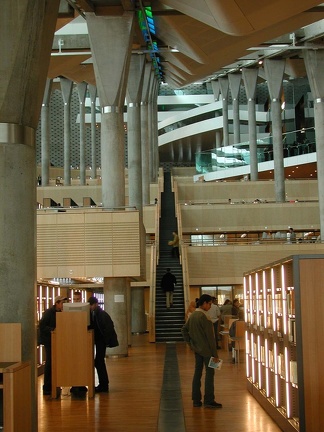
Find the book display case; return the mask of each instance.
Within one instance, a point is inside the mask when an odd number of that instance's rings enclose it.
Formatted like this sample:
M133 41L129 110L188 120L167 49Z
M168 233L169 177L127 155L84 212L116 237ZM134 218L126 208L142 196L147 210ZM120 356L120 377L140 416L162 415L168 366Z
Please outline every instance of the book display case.
M313 432L322 430L324 422L324 374L322 370L324 362L324 255L294 255L244 274L244 296L245 318L247 326L246 339L246 356L247 388L283 431Z

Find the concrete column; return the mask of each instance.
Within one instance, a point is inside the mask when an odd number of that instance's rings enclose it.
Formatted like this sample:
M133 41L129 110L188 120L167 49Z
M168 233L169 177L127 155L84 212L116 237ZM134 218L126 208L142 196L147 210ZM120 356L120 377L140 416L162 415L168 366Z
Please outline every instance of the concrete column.
M304 51L304 59L308 78L311 90L314 100L314 114L315 136L317 159L318 196L319 198L320 225L321 241L324 241L324 186L323 182L324 178L324 82L323 78L324 56L324 52L321 50L314 50L308 49Z
M285 202L285 182L284 171L283 152L282 129L281 106L281 99L282 83L285 65L285 60L275 60L265 59L264 64L265 75L267 79L269 92L271 100L271 118L273 142L274 166L275 194L276 202Z
M41 178L42 176L41 182L42 186L49 186L49 178L50 156L50 101L52 86L52 79L47 79L44 93L42 106L41 111Z
M187 148L187 159L190 163L192 159L192 143L190 143L192 142L188 143Z
M131 329L132 333L145 333L147 326L145 311L144 296L144 288L140 287L132 287L131 290L132 318L131 323Z
M239 106L239 94L241 82L242 77L240 73L234 73L228 75L229 83L229 85L231 92L233 104L233 127L234 137L233 144L240 143L241 139L240 138L240 129Z
M213 92L215 101L217 101L219 100L220 92L220 85L218 80L213 80L212 82L211 80L212 88ZM215 136L216 149L222 146L222 132L220 129L216 129ZM215 117L219 117L220 115L218 111L215 111Z
M141 107L140 102L141 100L144 74L145 57L134 53L131 57L128 83L126 92L127 110L128 149L128 177L129 199L129 205L134 206L140 211L140 223L143 228L140 236L141 262L144 268L146 268L146 235L143 223L142 175L141 135ZM132 294L132 298L136 297L136 301L137 308L132 301L130 305L131 315L131 325L145 321L144 294L144 288L140 288L136 290L136 296ZM144 306L140 310L140 305ZM133 326L131 330L133 333ZM133 292L133 288L130 290Z
M174 148L174 144L173 141L170 145L170 160L173 162L175 159Z
M70 123L71 121L70 106L71 108L71 99L73 83L72 81L65 78L61 78L60 81L61 86L61 90L64 106L64 186L71 185L71 166L70 149L71 127Z
M223 146L228 146L229 144L229 134L228 113L228 92L229 86L228 79L227 77L225 78L219 78L218 80L220 85L221 93L223 108Z
M37 396L36 327L36 284L37 278L36 245L36 187L35 168L36 164L35 131L38 125L43 97L45 89L53 37L58 13L59 1L26 0L22 2L7 1L1 3L0 26L3 34L0 39L1 53L0 98L0 269L0 322L13 322L20 323L22 328L22 360L31 362L31 407L32 431L38 431Z
M128 356L128 350L130 334L129 331L129 283L126 278L104 278L104 308L109 314L114 321L116 332L118 336L119 347L113 348L107 348L107 355L122 357Z
M155 78L154 96L152 101L153 117L153 156L154 175L153 179L156 183L158 179L159 161L159 157L158 138L158 100L159 86L160 84L157 78Z
M85 102L87 87L86 81L81 83L77 84L77 89L79 98L80 120L80 185L86 185L86 174L85 153L86 140L85 135Z
M96 172L97 168L97 159L96 148L96 106L97 90L96 86L92 85L88 86L90 96L91 106L91 168L92 178L96 180L97 174Z
M148 100L148 121L149 131L148 129L149 135L149 168L150 182L154 182L154 174L153 163L154 159L153 150L153 142L154 138L153 125L153 106L154 90L155 80L154 73L152 70L151 75L150 86Z
M139 210L142 217L142 210L143 206L142 197L142 167L141 144L141 116L140 118L141 110L140 103L141 99L144 73L145 57L134 53L131 57L128 83L126 92L127 110L128 151L128 177L129 199L129 205L134 206Z
M181 139L178 144L178 162L183 162L183 143Z
M142 197L144 206L150 204L150 187L149 164L149 138L148 109L148 101L150 85L152 68L150 63L146 63L145 68L143 82L142 94L141 109L141 146L142 168Z
M243 68L242 72L245 88L246 93L248 100L248 117L249 139L250 163L250 177L251 181L258 181L258 170L257 147L257 140L256 117L256 110L255 97L257 85L258 69Z
M85 13L88 28L97 87L101 108L101 150L102 172L102 201L103 207L113 208L125 206L125 183L124 142L123 113L131 52L135 15L131 13L125 13L121 16L97 16L93 13ZM129 284L127 278L104 278L104 287L105 309L107 308L115 324L119 340L119 346L108 351L113 355L118 356L128 356L129 328L129 314L126 301Z

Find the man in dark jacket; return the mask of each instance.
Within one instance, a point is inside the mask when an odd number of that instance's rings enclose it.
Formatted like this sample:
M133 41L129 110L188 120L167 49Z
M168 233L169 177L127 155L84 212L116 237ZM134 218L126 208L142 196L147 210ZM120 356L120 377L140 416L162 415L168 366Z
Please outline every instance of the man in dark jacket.
M170 305L172 308L173 304L173 295L176 283L177 283L176 278L171 272L170 268L167 268L167 272L166 273L162 278L161 283L161 287L165 293L166 295L166 306L169 311Z
M95 362L95 366L98 375L99 385L95 389L95 393L109 392L109 380L105 362L106 347L115 347L119 345L114 327L114 324L111 318L98 304L98 299L95 297L91 297L87 300L90 305L91 317L91 322L90 326L94 331L94 338L96 350Z
M45 310L39 323L40 337L40 344L44 345L45 348L46 358L44 370L44 374L43 395L50 395L52 386L51 357L51 335L52 331L56 328L56 312L62 312L63 307L63 303L68 299L63 296L57 296L54 301L54 305L49 309Z

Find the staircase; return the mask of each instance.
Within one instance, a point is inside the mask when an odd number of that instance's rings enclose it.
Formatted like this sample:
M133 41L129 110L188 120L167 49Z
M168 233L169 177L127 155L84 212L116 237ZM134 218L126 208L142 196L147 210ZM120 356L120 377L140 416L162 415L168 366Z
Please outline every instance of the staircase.
M184 323L184 318L185 314L184 307L184 297L183 286L182 267L178 258L173 258L171 254L171 247L167 242L173 239L172 232L177 230L177 223L175 215L175 210L174 195L171 189L171 173L167 171L164 175L164 191L161 195L160 243L159 256L159 263L156 270L156 297L155 322L156 342L160 342L183 341L181 332L181 328ZM165 295L160 286L161 280L168 267L178 280L174 290L173 307L167 311Z

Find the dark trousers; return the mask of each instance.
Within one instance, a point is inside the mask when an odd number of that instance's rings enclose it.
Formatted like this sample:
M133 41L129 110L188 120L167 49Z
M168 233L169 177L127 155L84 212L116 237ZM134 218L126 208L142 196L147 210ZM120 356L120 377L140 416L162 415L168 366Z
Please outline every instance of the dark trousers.
M103 389L108 389L109 381L105 360L106 346L105 342L101 340L96 340L95 342L96 350L95 363L95 367L97 371L99 383L99 386Z
M214 369L207 366L211 357L204 357L196 353L195 354L195 370L193 379L192 384L192 400L195 402L199 402L202 400L201 385L201 381L204 365L205 367L205 383L204 404L209 404L215 401L214 392Z
M46 344L45 346L44 344L45 349L46 359L44 369L44 379L43 390L46 391L51 391L52 389L52 380L51 361L51 346L50 344Z
M175 257L179 258L179 247L173 247L172 250L172 257Z

